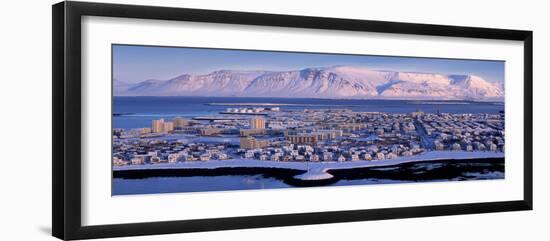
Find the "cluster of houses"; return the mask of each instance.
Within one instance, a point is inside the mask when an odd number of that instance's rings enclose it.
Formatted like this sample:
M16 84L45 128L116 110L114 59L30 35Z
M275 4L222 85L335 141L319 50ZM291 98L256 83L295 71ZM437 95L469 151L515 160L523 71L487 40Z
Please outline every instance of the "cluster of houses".
M399 144L387 146L370 145L366 146L348 147L339 147L338 145L320 146L293 144L289 144L282 147L273 147L250 149L238 149L237 153L241 155L243 159L252 159L270 161L277 161L298 162L309 161L314 162L323 161L327 162L336 161L340 162L351 161L367 161L393 159L402 156L410 156L415 155L424 151L417 143L410 146Z
M232 158L226 153L227 144L218 144L190 143L186 144L182 141L165 141L154 140L152 141L138 141L131 143L121 143L114 145L113 152L113 162L114 166L153 164L160 163L171 163L192 161L226 160Z
M427 134L434 137L433 145L435 150L471 151L497 151L504 152L505 144L504 137L504 117L499 114L480 114L476 115L468 114L457 114L453 115L449 114L441 115L430 115L421 120L421 126L425 129Z

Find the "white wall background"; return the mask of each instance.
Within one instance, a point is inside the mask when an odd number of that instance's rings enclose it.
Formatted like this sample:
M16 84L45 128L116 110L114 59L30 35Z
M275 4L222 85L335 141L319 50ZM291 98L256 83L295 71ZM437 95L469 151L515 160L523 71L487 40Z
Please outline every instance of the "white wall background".
M547 229L550 216L550 177L546 173L550 168L550 162L545 155L545 137L550 135L547 125L550 116L546 103L550 102L550 96L545 94L550 88L550 79L543 75L549 63L550 27L547 7L544 1L480 1L476 0L446 1L404 0L364 1L342 0L334 1L304 0L251 1L241 0L156 0L111 0L107 2L176 6L195 8L305 15L456 25L534 30L534 99L535 103L534 138L534 198L535 211L517 212L379 221L229 231L122 238L116 240L231 240L293 240L297 238L331 240L344 238L348 240L482 240L547 240L550 236ZM0 139L1 161L0 170L0 240L55 240L50 236L51 226L51 39L51 6L55 1L36 0L32 1L11 1L3 3L0 13L0 67L0 104L2 112Z

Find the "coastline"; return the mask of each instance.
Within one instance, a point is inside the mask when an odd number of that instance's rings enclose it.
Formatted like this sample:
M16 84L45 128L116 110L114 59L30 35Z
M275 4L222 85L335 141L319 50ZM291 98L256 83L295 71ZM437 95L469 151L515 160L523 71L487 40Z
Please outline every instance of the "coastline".
M460 163L485 163L493 167L499 167L501 163L503 172L504 153L498 152L468 152L434 151L415 156L404 157L388 160L344 162L319 162L315 163L297 162L278 162L240 159L236 160L161 164L113 167L113 178L132 179L139 179L155 177L219 176L224 175L254 175L258 174L279 179L292 186L320 186L332 184L342 179L368 178L370 174L380 178L391 177L393 172L378 172L373 170L377 168L386 168L405 167L421 163L437 162L449 164ZM433 177L443 176L431 174L425 177L420 176L402 175L398 176L402 179L414 181L429 180ZM463 168L466 172L471 166L467 165ZM452 170L457 173L462 170Z
M441 98L397 97L382 97L370 96L367 98L356 97L356 98L351 97L333 98L325 98L312 96L310 97L303 97L297 98L285 96L272 97L260 96L222 96L216 95L212 96L206 95L122 95L113 95L114 98L138 98L142 97L151 98L244 98L242 99L251 98L266 98L278 100L294 100L298 99L321 100L361 100L388 101L414 101L437 102L452 102L479 103L503 103L505 102L503 98L470 99L456 98ZM214 106L218 105L221 103L215 102L208 102ZM281 106L279 103L274 106ZM286 106L293 106L291 104ZM267 104L273 104L272 102ZM225 104L220 106L226 106Z

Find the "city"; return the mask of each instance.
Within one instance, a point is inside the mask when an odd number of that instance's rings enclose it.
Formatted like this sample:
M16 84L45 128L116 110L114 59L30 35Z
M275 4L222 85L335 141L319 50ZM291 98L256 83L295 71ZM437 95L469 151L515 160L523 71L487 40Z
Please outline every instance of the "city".
M467 114L435 113L425 113L420 110L409 113L360 112L342 108L287 110L284 105L277 106L266 103L226 104L231 107L215 115L199 116L190 119L179 117L153 120L150 127L125 129L121 128L113 129L113 166L142 165L152 165L166 163L224 161L225 160L253 160L271 162L354 162L367 161L372 162L414 156L433 151L492 152L504 152L504 113L492 114L479 113Z

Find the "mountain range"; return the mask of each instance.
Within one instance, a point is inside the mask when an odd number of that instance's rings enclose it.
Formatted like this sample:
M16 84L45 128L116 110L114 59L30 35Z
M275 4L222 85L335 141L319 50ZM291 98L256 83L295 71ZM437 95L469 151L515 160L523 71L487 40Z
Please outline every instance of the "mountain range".
M504 97L504 87L502 83L495 83L487 81L480 77L471 75L406 72L373 70L368 68L349 66L333 66L335 67L308 68L300 70L282 71L256 71L222 70L202 75L194 75L184 74L168 80L151 79L136 83L128 83L118 80L113 80L114 96L191 96L224 97L267 97L300 98L357 99L404 99L427 100L481 100L502 101Z

